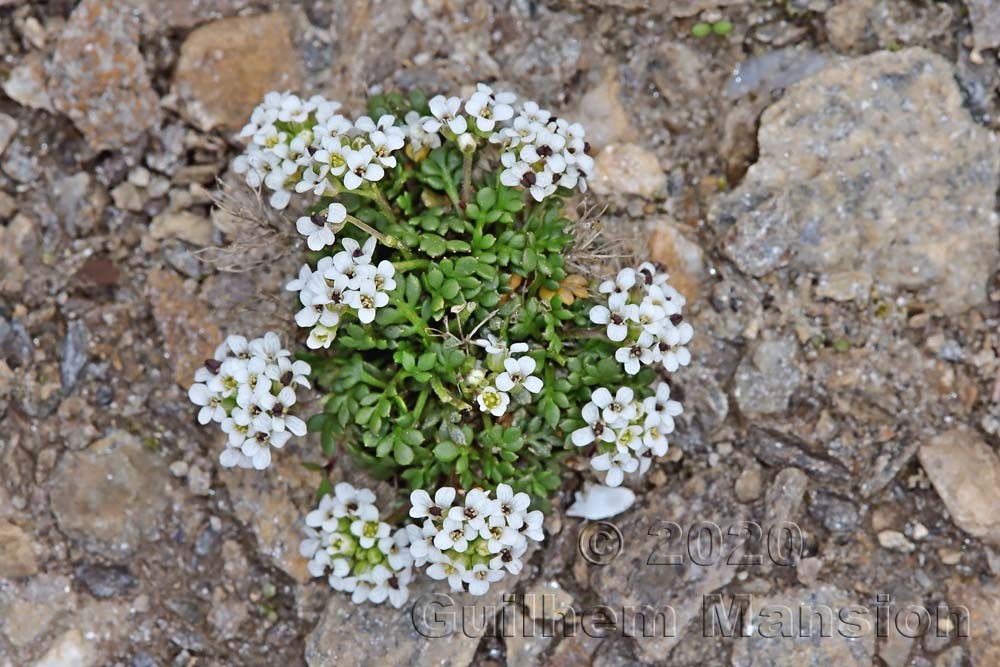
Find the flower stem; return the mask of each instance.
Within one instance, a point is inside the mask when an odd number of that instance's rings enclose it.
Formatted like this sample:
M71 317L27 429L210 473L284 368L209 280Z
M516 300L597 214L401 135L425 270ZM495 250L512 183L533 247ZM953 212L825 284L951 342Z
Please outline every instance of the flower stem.
M410 270L423 268L428 265L429 261L425 259L412 259L395 263L395 272L400 273L405 272Z
M373 199L390 222L394 224L399 223L390 205L378 187L374 185L370 185L370 191Z
M361 230L376 238L380 243L398 250L408 259L411 255L408 248L399 238L389 235L383 234L371 226L357 218L351 215L347 215L346 220Z
M473 153L463 153L463 175L462 198L463 202L468 203L472 197L472 171Z

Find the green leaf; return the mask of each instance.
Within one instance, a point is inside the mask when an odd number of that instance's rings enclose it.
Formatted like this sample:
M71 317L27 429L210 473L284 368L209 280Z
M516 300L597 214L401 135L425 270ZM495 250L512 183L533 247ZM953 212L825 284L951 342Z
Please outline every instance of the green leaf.
M459 455L459 450L456 445L449 441L442 441L433 448L433 455L439 460L443 462L449 462L455 459Z
M414 456L412 448L404 442L397 440L393 447L393 453L395 461L400 465L408 465L413 462Z
M420 245L420 249L427 254L433 257L438 257L447 253L447 245L444 238L435 234L425 234L421 236Z

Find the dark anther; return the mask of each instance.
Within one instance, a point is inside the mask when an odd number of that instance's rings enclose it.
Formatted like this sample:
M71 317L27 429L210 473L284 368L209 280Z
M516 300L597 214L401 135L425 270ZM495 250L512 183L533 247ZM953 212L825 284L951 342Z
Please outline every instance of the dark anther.
M326 221L325 217L322 214L318 213L311 216L311 220L315 225L319 226L323 226Z
M275 416L279 416L283 414L284 410L284 406L282 404L278 403L274 406L274 407L272 411Z
M292 371L288 371L280 377L280 382L286 386L290 385L294 377Z
M213 373L218 373L220 369L222 364L220 361L213 359L209 359L204 362L204 366Z
M395 576L391 576L387 581L390 587L394 589L398 589L399 583L398 578Z
M533 172L529 171L522 176L522 184L526 187L530 187L534 185L536 181L536 176Z
M353 502L348 503L346 507L349 511L353 512L357 510L359 508L358 507L357 503Z
M430 514L437 517L441 516L443 512L441 508L436 506L432 506L428 510Z
M584 152L589 155L593 154L592 153L592 148L589 142L585 142L584 145Z
M538 155L542 157L548 157L552 155L553 151L551 147L547 145L542 145L537 151Z
M683 320L683 316L680 313L671 315L670 320L674 326L678 326Z

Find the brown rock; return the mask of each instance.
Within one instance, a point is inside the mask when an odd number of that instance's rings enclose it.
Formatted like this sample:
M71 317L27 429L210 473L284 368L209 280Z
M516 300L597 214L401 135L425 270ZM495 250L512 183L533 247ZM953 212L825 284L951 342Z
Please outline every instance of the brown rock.
M581 99L573 120L585 125L587 141L598 149L613 143L635 141L636 135L635 130L620 100L620 85L616 69L612 67L606 71L600 83L585 94Z
M591 182L594 192L600 195L638 195L648 199L665 190L666 176L659 164L657 157L650 151L636 144L614 144L604 148L597 156L595 160L594 176Z
M0 520L0 578L30 576L38 571L37 561L30 538L20 527L6 520Z
M266 475L254 474L255 471L234 469L224 471L220 476L229 488L236 516L253 531L260 551L270 557L278 567L301 583L308 582L311 578L307 568L307 561L299 555L298 549L302 536L301 531L305 514L311 509L312 493L316 485L316 477L304 469L291 452L279 452Z
M276 12L262 15L229 18L213 22L194 30L183 44L173 81L175 90L186 106L187 113L199 128L206 131L216 128L237 129L246 123L253 108L260 103L266 93L275 90L297 89L302 83L302 67L291 39L291 27L286 14Z
M956 585L949 585L948 605L951 610L958 611L963 607L969 612L970 616L964 628L959 623L959 618L953 613L949 618L955 627L954 632L960 636L968 635L968 646L971 657L970 664L975 666L1000 665L1000 587L994 582L985 583L978 580Z
M150 233L153 238L160 240L171 238L177 238L192 244L202 246L208 245L212 242L213 227L209 218L186 211L178 212L164 212L153 219L150 226Z
M61 530L90 550L110 558L118 558L134 552L141 544L145 532L155 530L168 503L166 488L168 477L158 459L133 436L124 432L117 431L84 450L64 454L47 485L52 509Z
M206 21L231 15L252 4L249 0L123 0L143 15L143 33L152 34L170 28L190 28Z
M110 0L83 0L74 10L60 36L51 59L45 69L48 77L47 88L55 109L69 116L94 150L117 148L133 140L158 121L158 98L151 86L144 61L138 47L139 22L137 17Z
M182 279L170 270L156 269L150 273L148 281L148 294L153 308L153 312L163 338L166 352L173 361L175 383L185 388L191 385L196 371L206 359L211 358L217 345L222 342L222 335L218 327L211 319L208 307L193 294L187 293Z
M956 524L969 534L1000 544L1000 457L973 431L963 426L938 435L920 448L918 455L920 462Z
M689 304L695 303L700 299L701 285L705 275L703 252L700 246L682 233L676 224L664 219L658 219L650 222L649 250L651 259L664 265L670 276L671 285L684 295Z

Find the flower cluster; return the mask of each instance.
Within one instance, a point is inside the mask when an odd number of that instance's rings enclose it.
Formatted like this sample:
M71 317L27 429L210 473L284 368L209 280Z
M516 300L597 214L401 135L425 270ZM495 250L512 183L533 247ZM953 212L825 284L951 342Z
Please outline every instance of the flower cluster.
M381 520L372 491L341 482L334 487L333 494L324 495L316 508L306 516L305 538L300 544L300 555L309 559L308 568L313 577L327 576L329 585L335 590L352 593L353 603L372 602L377 604L387 600L395 607L400 608L408 599L408 585L412 577L413 558L410 552L409 533L405 527L393 531L389 525Z
M245 175L248 184L255 188L263 185L272 191L269 202L276 209L285 209L290 202L292 190L299 193L310 191L319 196L342 189L352 191L383 179L386 169L397 165L393 153L404 146L406 128L396 126L394 116L386 115L376 120L364 115L352 121L337 113L341 105L316 95L304 101L294 94L271 92L254 111L249 122L239 136L252 139L246 152L234 161L234 171ZM325 224L337 224L337 213L327 210ZM312 246L319 243L310 231L305 231Z
M556 192L557 188L586 190L587 180L593 176L594 159L588 154L590 149L584 139L585 133L582 125L553 117L549 111L542 109L534 102L526 102L521 107L509 126L501 128L490 136L489 141L502 147L501 161L504 168L499 178L505 186L525 186L536 201L541 201Z
M213 359L208 359L195 375L195 383L189 389L189 399L199 407L198 422L204 425L215 421L228 436L227 446L220 456L220 463L225 467L266 469L271 463L271 447L281 449L293 435L302 436L306 431L306 422L290 413L296 404L296 386L309 387L310 366L304 361L291 361L289 350L283 349L277 334L267 333L264 337L248 341L242 336L231 335L216 350Z
M674 418L682 413L681 403L670 399L670 386L660 382L654 395L641 400L635 399L632 388L622 386L613 394L606 388L599 388L592 393L591 400L582 408L582 416L587 425L574 431L571 436L574 446L583 447L596 443L596 453L590 461L595 470L606 473L605 482L609 487L621 486L625 473L638 472L643 475L650 467L653 456L664 456L668 448L667 436L674 431Z
M558 188L586 190L586 179L593 175L593 163L581 124L558 120L531 100L518 105L515 94L496 91L480 82L468 99L439 95L429 100L427 116L411 109L401 120L388 113L376 119L364 115L352 121L339 113L340 104L316 95L305 101L294 94L271 92L255 110L239 136L251 139L247 150L234 161L234 168L254 189L263 186L272 191L268 202L278 210L288 207L292 191L330 197L344 191L375 195L373 186L398 164L396 152L404 149L408 156L423 155L446 140L455 142L465 153L471 153L483 141L500 146L504 169L500 179L506 186L526 188L537 202L554 194ZM335 203L314 215L301 217L297 222L298 231L308 237L310 249L316 250L333 243L335 230L345 222L344 206Z
M427 565L427 575L436 580L447 580L452 592L467 590L477 596L485 595L491 584L503 579L507 572L517 575L523 567L522 558L528 547L528 540L539 542L544 539L541 510L529 511L530 499L526 493L514 493L509 485L499 484L493 499L488 492L476 487L465 494L464 502L456 503L456 490L451 487L438 488L432 499L427 490L412 491L410 517L423 521L423 525L407 525L410 553L416 566Z
M509 346L491 334L487 338L474 341L477 346L484 348L487 353L487 367L494 375L487 375L486 371L478 367L471 372L466 379L469 386L477 392L476 399L481 411L497 417L502 416L506 412L511 400L511 394L522 396L529 402L531 395L537 395L542 389L544 385L543 381L535 375L537 364L533 357L527 356L515 357L514 355L527 353L529 349L527 343L515 343Z
M611 341L622 344L615 353L615 359L620 362L629 375L636 375L643 365L660 364L670 373L690 363L691 355L685 346L691 339L693 332L691 325L683 321L682 310L686 300L679 292L667 283L668 274L658 271L652 263L645 262L637 269L627 268L620 270L615 279L602 282L598 292L607 295L607 303L594 306L588 314L592 323L606 326L606 335Z
M360 322L367 324L373 321L378 309L387 305L389 301L388 293L395 289L395 265L386 259L375 264L372 259L376 244L375 237L371 237L362 245L353 238L342 239L343 250L334 255L320 258L314 271L307 263L301 267L298 277L287 284L286 290L298 292L301 308L294 318L300 327L311 329L306 344L311 349L328 348L336 336L336 330L345 312L352 312Z

